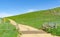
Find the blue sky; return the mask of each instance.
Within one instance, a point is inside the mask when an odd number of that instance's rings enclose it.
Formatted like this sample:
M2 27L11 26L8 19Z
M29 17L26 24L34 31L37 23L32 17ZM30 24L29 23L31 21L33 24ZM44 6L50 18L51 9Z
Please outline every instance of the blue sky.
M2 17L14 15L25 13L38 10L50 9L51 8L60 7L60 0L0 0L0 17Z

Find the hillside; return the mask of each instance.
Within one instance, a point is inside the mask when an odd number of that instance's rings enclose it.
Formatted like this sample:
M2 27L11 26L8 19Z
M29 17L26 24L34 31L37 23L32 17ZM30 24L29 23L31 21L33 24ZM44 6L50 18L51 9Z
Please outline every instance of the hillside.
M56 23L54 22L59 23L60 21L60 7L55 8L46 10L37 11L24 14L20 15L19 15L8 17L9 18L14 20L18 23L25 24L36 28L40 28L42 24L46 23L47 22L52 22Z
M47 24L46 27L48 27L48 28L43 31L45 31L49 33L53 33L51 34L60 36L60 7L55 8L46 10L42 10L33 12L31 12L24 14L13 16L9 17L5 17L5 19L9 19L8 18L13 20L20 24L22 24L26 25L40 29L42 29L42 25ZM48 26L49 24L49 27ZM57 31L56 32L56 30L57 30Z

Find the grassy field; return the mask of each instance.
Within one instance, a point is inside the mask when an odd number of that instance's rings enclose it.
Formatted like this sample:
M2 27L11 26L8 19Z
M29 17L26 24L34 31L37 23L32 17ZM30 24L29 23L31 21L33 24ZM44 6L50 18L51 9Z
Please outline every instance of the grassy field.
M50 22L55 23L57 23L57 25L60 25L60 7L55 8L46 10L37 11L24 14L20 15L19 15L8 17L6 17L14 20L18 23L19 23L31 26L36 28L41 29L43 24L47 22L52 23ZM60 28L59 27L56 29L51 29L53 30L49 29L52 31L48 31L48 30L46 31L56 35L60 35ZM56 31L57 30L59 31Z
M0 25L0 37L17 37L18 33L15 27L8 22L10 21L4 22L1 18L0 21L1 22Z

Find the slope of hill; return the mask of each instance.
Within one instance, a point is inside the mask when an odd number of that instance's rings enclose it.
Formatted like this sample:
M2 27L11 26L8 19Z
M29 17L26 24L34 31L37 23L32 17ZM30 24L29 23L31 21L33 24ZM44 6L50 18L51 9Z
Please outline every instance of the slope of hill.
M57 8L46 10L37 11L33 12L20 15L12 16L7 18L10 18L14 20L18 23L29 25L34 27L39 28L40 28L41 25L46 22L60 22L60 7ZM34 26L34 25L35 25L36 26Z
M37 11L24 14L20 15L13 16L9 17L6 17L14 20L18 23L23 24L24 24L37 28L39 28L40 29L44 23L52 23L56 24L60 26L59 23L60 25L60 7L55 8L46 10ZM60 28L56 29L53 29L52 32L47 30L48 32L58 35L60 35L59 32L60 32ZM50 30L51 30L51 29L50 28ZM56 32L56 30L57 30L57 31Z

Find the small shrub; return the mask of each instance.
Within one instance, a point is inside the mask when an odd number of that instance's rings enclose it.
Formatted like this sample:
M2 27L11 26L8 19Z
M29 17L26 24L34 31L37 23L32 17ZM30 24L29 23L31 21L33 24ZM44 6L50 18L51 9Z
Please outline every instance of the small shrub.
M43 24L42 27L43 30L54 35L60 36L60 26L51 26L48 24Z

